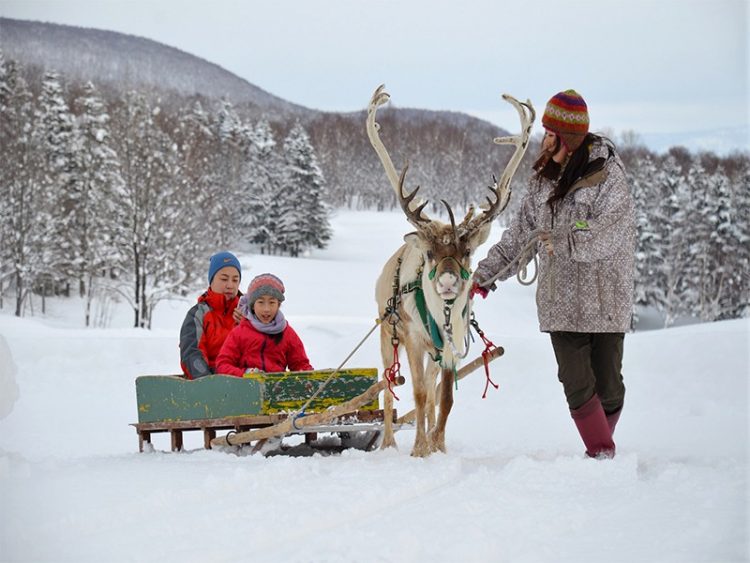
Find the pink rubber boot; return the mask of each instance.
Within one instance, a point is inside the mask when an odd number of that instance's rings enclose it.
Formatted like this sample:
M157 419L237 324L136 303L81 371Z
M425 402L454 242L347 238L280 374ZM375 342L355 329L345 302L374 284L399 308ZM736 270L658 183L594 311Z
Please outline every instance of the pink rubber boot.
M586 453L589 457L606 458L612 458L615 454L615 445L612 438L612 431L606 415L596 394L580 407L570 412L586 448Z

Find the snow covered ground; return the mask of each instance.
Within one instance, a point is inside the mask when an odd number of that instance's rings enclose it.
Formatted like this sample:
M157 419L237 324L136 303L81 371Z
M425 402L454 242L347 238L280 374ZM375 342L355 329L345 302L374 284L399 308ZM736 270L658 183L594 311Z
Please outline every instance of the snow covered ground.
M170 454L167 435L154 436L155 453L138 454L136 433L128 424L137 421L134 380L137 375L178 372L177 334L184 314L202 287L187 301L167 301L157 308L153 331L130 329L131 315L122 305L113 312L111 329L83 329L79 303L54 301L47 317L18 319L3 310L0 322L0 561L447 561L493 561L731 562L748 560L748 320L741 320L628 334L623 372L628 396L616 437L618 456L612 461L587 460L565 403L548 337L538 332L533 290L511 281L474 309L486 334L507 352L493 364L492 375L501 388L481 400L484 381L480 371L460 383L447 432L448 453L417 460L409 456L413 432L398 433L399 451L348 451L338 456L306 458L243 456L201 449L201 436L186 434L187 452ZM382 264L410 228L399 213L341 212L334 218L335 237L329 249L301 259L242 254L244 284L263 271L276 272L288 285L284 312L303 339L315 367L335 367L367 332L376 317L372 286ZM378 340L373 335L348 365L379 366ZM397 407L402 413L411 408L410 392L403 389ZM472 357L482 350L474 343Z

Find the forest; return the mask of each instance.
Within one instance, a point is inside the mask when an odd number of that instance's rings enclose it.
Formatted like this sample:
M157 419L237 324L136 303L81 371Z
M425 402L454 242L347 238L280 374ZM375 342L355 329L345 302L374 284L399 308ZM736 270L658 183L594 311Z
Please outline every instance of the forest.
M155 304L172 295L186 294L204 272L205 258L217 248L230 248L241 242L258 252L300 256L312 248L323 248L332 235L328 216L337 207L384 210L398 205L364 133L365 114L298 113L267 119L243 104L198 95L161 97L160 93L70 80L54 70L24 66L0 55L0 218L0 307L12 307L17 316L44 310L48 295L77 295L83 298L85 326L98 324L92 303L124 299L133 309L134 326L149 328ZM683 316L707 321L748 316L750 255L750 158L745 151L721 157L711 152L694 154L679 146L659 155L645 148L632 131L614 139L627 168L636 201L638 230L636 305L657 310L668 327ZM494 173L498 176L511 151L491 145L492 136L505 132L466 115L388 107L379 113L382 136L398 167L410 161L407 185L421 185L434 215L440 212L435 203L444 198L458 211L481 201ZM498 220L506 223L523 196L538 142L529 150L514 179L511 206Z

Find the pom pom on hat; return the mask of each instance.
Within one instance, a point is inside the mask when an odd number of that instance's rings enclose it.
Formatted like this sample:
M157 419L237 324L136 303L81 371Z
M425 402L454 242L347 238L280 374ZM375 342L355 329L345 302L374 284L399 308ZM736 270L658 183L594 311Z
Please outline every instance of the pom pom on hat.
M575 90L569 89L553 96L547 104L542 119L542 124L546 129L555 133L559 136L569 151L573 152L580 146L589 130L589 116L586 103L582 97Z
M280 302L283 302L285 298L284 295L285 288L283 283L279 278L272 274L268 273L257 275L250 283L247 290L247 300L251 309L255 301L263 295L269 295L275 298Z
M211 284L216 273L223 268L230 266L236 268L241 278L241 266L237 258L232 253L224 251L226 252L220 252L212 256L210 260L208 275L209 286Z

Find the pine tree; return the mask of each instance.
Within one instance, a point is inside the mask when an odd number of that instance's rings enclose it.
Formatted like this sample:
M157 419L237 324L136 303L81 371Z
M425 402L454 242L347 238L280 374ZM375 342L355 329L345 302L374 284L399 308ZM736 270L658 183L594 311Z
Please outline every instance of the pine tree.
M635 202L637 237L635 289L635 305L658 308L665 300L662 288L664 284L660 277L663 273L660 266L664 259L659 255L662 241L657 212L658 208L653 202L659 201L658 185L656 182L657 170L653 161L649 157L632 172L632 183Z
M682 273L682 279L679 294L684 312L692 317L699 318L701 313L704 280L706 273L706 263L705 257L707 249L706 244L709 239L710 231L702 215L702 211L707 203L710 196L708 192L709 177L705 169L699 161L694 161L687 172L686 180L688 187L689 200L685 202L686 207L685 216L686 221L689 227L686 231L690 240L685 246Z
M725 299L731 276L728 263L732 249L735 236L732 222L731 198L728 180L720 167L709 180L705 204L702 210L704 222L708 229L708 235L703 256L704 266L704 275L702 281L701 319L705 321L711 321L719 319L722 314L722 303Z
M0 167L0 220L0 263L0 308L4 307L4 303L6 283L10 277L12 272L10 256L11 242L10 218L10 185L14 167L11 160L12 155L10 149L15 144L17 131L16 121L11 102L17 76L17 70L15 62L6 62L2 50L0 50L0 160L7 164Z
M211 194L212 200L209 206L214 224L223 226L218 230L220 247L225 248L241 235L239 225L243 215L237 202L245 195L248 186L242 182L246 177L245 171L247 164L251 134L238 115L230 102L224 100L216 120L215 127L217 137L219 141L219 149L217 155L220 173L219 184L222 189Z
M734 186L732 210L732 220L734 227L733 236L731 268L731 300L722 318L735 318L746 317L750 315L750 159L745 159L744 166L737 176L737 180Z
M276 151L276 143L269 123L265 120L261 120L252 131L248 162L245 171L244 183L247 187L247 194L240 199L241 218L240 223L243 235L250 243L258 245L262 253L273 252L275 232L280 220L278 204L280 192L282 188L282 161Z
M78 160L78 132L73 115L65 99L60 76L54 70L45 73L39 98L34 135L44 156L43 198L44 204L38 211L46 216L45 229L55 244L44 249L45 270L42 274L46 284L62 281L78 280L80 296L85 296L85 280L81 255L75 247L80 239L79 227L81 219L78 212L84 196L79 178L80 170ZM42 294L47 293L44 287Z
M660 254L665 258L660 269L659 277L663 285L658 291L663 294L664 301L658 304L665 315L665 326L669 326L680 316L687 313L680 295L684 283L683 273L688 257L690 226L688 222L689 189L681 172L681 168L674 157L670 155L657 175L657 181L661 194L660 204L661 245Z
M39 136L36 132L32 96L17 64L12 61L4 64L4 73L2 89L2 110L0 117L0 158L4 164L0 169L0 204L2 211L1 249L2 257L2 281L9 280L16 292L15 315L22 316L29 296L35 284L46 271L43 254L54 242L48 237L49 219L46 212L48 194L45 190L45 164Z
M221 202L225 189L222 183L223 173L219 156L220 148L218 137L212 127L211 116L197 100L189 110L181 112L178 118L178 125L173 137L177 144L183 184L179 190L183 200L183 223L186 227L203 233L206 248L220 247L223 236L221 232L225 230L228 222L226 216L220 215L227 209ZM201 261L200 272L205 269Z
M95 278L124 267L126 256L122 253L126 232L115 218L120 217L125 208L125 194L118 156L111 146L110 118L93 84L89 81L84 88L82 96L76 100L76 106L80 109L79 126L79 139L77 155L79 173L77 179L79 191L74 212L75 222L71 231L74 235L71 246L85 286L85 325L89 327L91 320L91 307L95 292Z
M297 122L284 141L285 171L282 203L287 203L282 207L281 228L276 240L284 250L295 256L311 247L324 248L332 234L329 221L329 209L325 202L326 183L317 161L309 136L303 127Z

